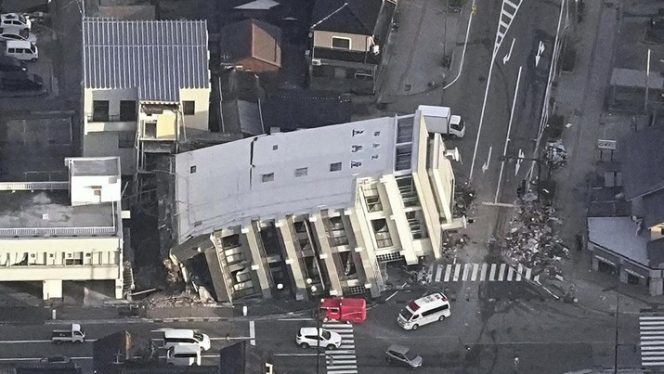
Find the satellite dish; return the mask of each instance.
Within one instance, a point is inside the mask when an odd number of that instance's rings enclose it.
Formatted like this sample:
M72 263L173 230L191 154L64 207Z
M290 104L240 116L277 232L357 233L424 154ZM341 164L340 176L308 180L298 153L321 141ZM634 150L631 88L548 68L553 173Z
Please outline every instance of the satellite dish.
M457 147L455 147L455 148L451 150L447 150L444 152L444 156L450 158L455 161L460 162L460 155L459 151Z

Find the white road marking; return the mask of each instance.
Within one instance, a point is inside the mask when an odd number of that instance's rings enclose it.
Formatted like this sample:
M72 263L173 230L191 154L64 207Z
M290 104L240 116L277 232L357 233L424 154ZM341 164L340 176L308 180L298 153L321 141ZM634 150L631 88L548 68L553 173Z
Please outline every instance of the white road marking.
M504 279L506 264L503 263L501 264L500 265L498 277L497 281L503 281Z
M455 266L453 280L455 282L457 282L459 279L460 272L461 268L461 264L456 264Z
M485 281L486 277L486 273L489 266L487 263L483 263L481 268L480 281Z
M514 272L514 268L511 266L508 267L507 281L512 281L513 279Z
M436 269L435 282L440 282L441 280L443 268L442 266L437 266Z
M519 263L517 269L517 276L516 281L521 281L522 279L523 268L522 264Z
M462 279L464 281L468 280L469 273L471 268L471 264L464 264L464 267Z
M473 268L471 277L471 281L476 281L479 269L479 264L473 264Z
M528 280L531 278L532 269L527 267L525 268L526 270L525 275L525 279Z
M255 336L256 338L255 331L255 323L252 319L252 321L249 321L250 339L250 344L254 346L256 345L256 343Z
M445 268L444 282L449 282L452 271L452 266L451 264L447 264Z
M491 266L490 272L489 281L495 281L495 276L497 264L493 263Z

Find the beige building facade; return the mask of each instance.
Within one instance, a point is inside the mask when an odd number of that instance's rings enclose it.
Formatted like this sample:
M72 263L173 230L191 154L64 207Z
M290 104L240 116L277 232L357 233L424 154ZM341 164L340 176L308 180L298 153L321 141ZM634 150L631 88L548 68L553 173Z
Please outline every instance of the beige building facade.
M93 18L87 18L83 20L84 68L83 107L83 139L82 154L87 157L120 156L124 175L134 175L149 169L151 155L177 152L177 142L186 141L186 129L207 131L210 95L209 54L207 48L208 35L205 21L127 21Z

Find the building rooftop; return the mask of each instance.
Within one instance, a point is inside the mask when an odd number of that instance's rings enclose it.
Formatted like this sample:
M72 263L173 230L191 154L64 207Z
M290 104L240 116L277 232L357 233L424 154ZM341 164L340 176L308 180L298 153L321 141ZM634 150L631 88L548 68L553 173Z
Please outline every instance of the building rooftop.
M588 223L589 241L619 255L642 265L649 266L649 262L647 246L649 241L650 234L648 229L637 231L638 225L629 217L588 217Z
M97 18L85 18L82 23L84 84L86 88L99 89L138 89L138 100L162 102L179 102L179 90L184 88L201 89L210 88L210 75L208 65L208 35L205 21L177 20L154 20L132 21Z
M312 17L314 24L312 28L316 30L344 32L349 33L365 35L373 35L374 31L380 12L384 0L357 0L353 1L337 0L317 0L315 3Z
M70 168L71 176L120 176L120 169L119 158L115 157L109 157L107 158L99 157L93 158L70 158L66 159Z
M290 214L307 214L324 208L337 209L354 206L356 178L375 177L416 168L419 128L413 125L413 115L399 117L386 117L324 127L250 138L176 155L175 198L177 209L179 241L225 227L246 223L259 217L268 219Z
M221 59L223 63L235 63L245 58L251 57L277 67L281 67L281 30L277 27L262 21L254 19L246 19L241 21L230 24L222 28L220 41Z
M91 235L106 236L117 235L116 210L111 203L71 207L68 190L45 191L34 190L36 191L3 191L0 195L0 237L67 236L86 236Z
M646 84L646 71L621 68L614 68L611 77L611 86L634 88L645 88ZM649 78L647 79L649 88L656 89L664 89L664 78L660 75L656 73L651 73Z
M622 169L625 194L626 199L631 199L655 192L664 188L664 170L661 166L664 162L664 129L658 128L647 128L631 134L618 142L618 151L622 160Z

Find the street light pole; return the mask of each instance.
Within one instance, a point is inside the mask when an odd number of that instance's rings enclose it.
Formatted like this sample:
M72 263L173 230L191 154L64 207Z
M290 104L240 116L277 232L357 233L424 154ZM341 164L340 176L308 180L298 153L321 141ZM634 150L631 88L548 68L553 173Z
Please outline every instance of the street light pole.
M619 315L619 310L620 294L616 294L616 298L617 304L616 302L615 327L615 334L614 357L614 374L618 374L618 349L619 343L618 345L619 333L618 321Z

